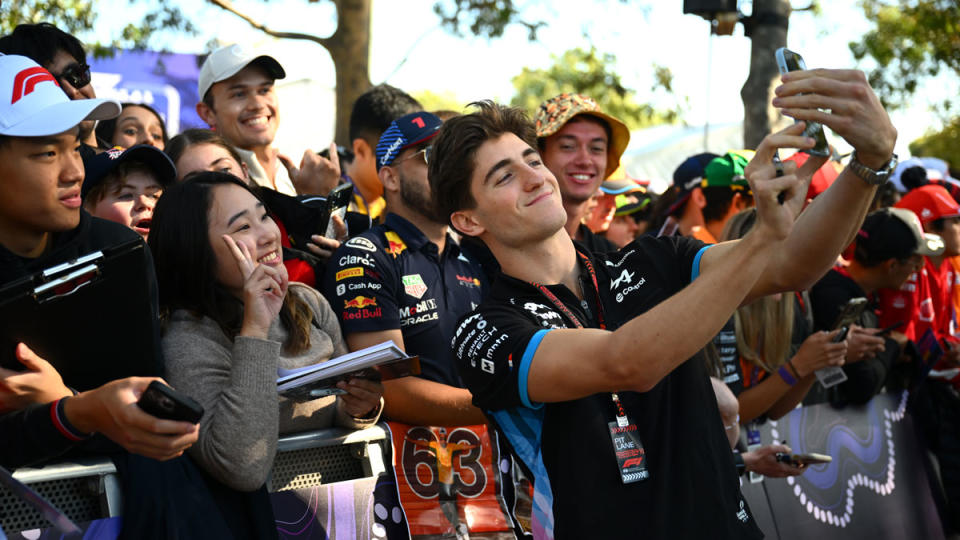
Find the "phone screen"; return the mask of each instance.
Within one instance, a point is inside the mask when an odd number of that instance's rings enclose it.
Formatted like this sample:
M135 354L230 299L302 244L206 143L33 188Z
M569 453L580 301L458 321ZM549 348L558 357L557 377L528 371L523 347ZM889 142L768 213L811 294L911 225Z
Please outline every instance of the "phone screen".
M821 156L830 156L831 154L822 125L816 122L808 122L803 134L803 136L815 138L816 144L813 148L804 151L812 155ZM786 48L779 48L775 54L779 70L781 74L793 71L806 70L806 66L804 60L801 55Z
M353 191L353 186L348 183L339 186L330 193L327 198L328 203L329 217L324 235L326 238L335 238L336 234L334 225L333 216L338 216L343 220L351 199Z

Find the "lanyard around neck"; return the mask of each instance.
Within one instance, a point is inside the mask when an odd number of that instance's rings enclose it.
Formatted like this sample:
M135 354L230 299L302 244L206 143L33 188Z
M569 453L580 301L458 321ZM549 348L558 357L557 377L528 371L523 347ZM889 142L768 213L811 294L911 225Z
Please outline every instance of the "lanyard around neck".
M591 279L597 307L597 317L600 329L606 329L603 308L599 292L599 286L595 271L591 262L588 257L578 251L577 254ZM543 284L532 282L528 282L533 286L545 297L568 319L571 324L577 328L583 328L583 325L573 312Z

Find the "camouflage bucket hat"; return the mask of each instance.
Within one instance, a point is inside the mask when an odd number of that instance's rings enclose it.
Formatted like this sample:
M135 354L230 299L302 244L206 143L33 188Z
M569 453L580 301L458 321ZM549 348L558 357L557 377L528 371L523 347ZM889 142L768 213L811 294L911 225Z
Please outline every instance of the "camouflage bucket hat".
M570 93L564 93L542 102L534 117L537 138L545 138L558 132L569 120L578 115L585 114L596 117L606 122L610 129L611 139L608 143L607 152L607 162L604 178L608 177L620 166L620 159L629 142L630 134L625 124L619 120L602 112L600 106L591 98L582 94Z

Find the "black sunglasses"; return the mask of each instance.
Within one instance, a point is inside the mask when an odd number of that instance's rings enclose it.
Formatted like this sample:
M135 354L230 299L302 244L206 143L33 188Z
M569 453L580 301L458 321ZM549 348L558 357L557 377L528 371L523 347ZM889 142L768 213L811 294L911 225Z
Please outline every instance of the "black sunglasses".
M75 63L66 67L60 74L55 76L58 80L68 82L74 89L79 89L88 85L91 81L91 73L90 66L84 63Z

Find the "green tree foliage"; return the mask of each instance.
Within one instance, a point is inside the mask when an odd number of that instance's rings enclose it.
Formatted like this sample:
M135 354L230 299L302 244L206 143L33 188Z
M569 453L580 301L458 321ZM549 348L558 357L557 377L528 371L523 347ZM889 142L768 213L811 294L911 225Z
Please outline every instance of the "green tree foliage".
M67 32L76 35L82 35L93 30L96 17L95 0L9 0L0 2L0 35L6 35L20 24L50 23ZM127 24L119 35L107 41L99 40L89 44L94 55L101 56L110 55L114 49L145 49L156 34L167 31L183 34L196 34L196 28L179 8L170 5L167 0L157 0L151 3L152 10L145 15L142 20ZM131 5L136 0L130 0Z
M910 143L909 148L911 154L918 156L928 156L943 159L949 163L954 176L960 176L960 117L957 117L947 124L942 131L928 134Z
M938 75L943 71L960 76L960 6L956 0L860 0L866 18L874 24L875 28L863 36L862 41L849 43L851 50L858 61L868 56L876 61L877 67L868 74L871 84L877 91L886 106L901 106L918 90L918 86L924 78ZM950 110L953 105L949 102L944 104L944 110Z
M43 22L49 22L70 33L78 33L91 30L95 21L95 14L92 0L8 0L0 3L0 33L4 35L8 34L19 24L31 24Z
M462 112L466 105L463 101L456 97L454 93L449 91L435 92L428 90L415 91L411 94L423 107L427 111L450 110L458 112Z
M523 19L521 15L521 7L511 0L446 0L435 3L433 10L440 19L442 26L455 35L463 35L463 27L467 28L470 34L492 38L501 36L509 25L516 24L526 27L530 41L536 39L537 30L547 23L540 21L528 21Z
M521 107L533 114L541 102L562 92L573 92L585 94L595 99L605 112L622 120L631 129L676 121L679 113L679 106L669 110L659 110L649 103L637 103L634 91L624 86L618 74L611 70L615 63L615 56L605 53L601 54L594 48L587 50L576 48L554 57L553 65L546 69L525 69L511 80L517 92L511 101L512 105ZM671 93L672 75L667 67L654 65L654 72L657 82L653 89L663 88L667 93Z

